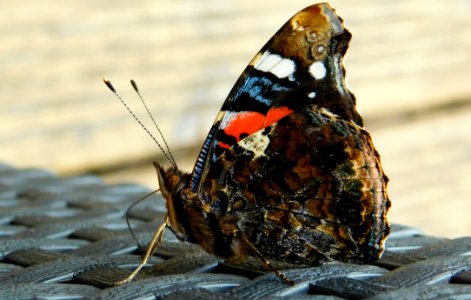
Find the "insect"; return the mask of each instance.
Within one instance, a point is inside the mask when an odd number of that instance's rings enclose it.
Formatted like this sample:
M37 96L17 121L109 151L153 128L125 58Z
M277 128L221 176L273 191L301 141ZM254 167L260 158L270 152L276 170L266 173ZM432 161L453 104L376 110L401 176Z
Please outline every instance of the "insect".
M386 216L390 203L387 192L387 178L382 169L379 155L375 149L369 134L363 128L363 122L355 107L355 97L347 88L342 60L352 36L330 5L323 3L310 6L294 14L255 56L244 71L227 97L203 145L192 173L183 173L175 165L167 169L154 162L162 194L166 201L167 215L165 222L158 229L142 263L125 281L131 280L157 246L166 227L170 228L180 240L198 244L206 251L234 263L240 262L249 257L256 257L286 282L291 281L270 264L270 260L305 266L315 265L330 260L358 263L365 263L377 260L381 255L390 228Z

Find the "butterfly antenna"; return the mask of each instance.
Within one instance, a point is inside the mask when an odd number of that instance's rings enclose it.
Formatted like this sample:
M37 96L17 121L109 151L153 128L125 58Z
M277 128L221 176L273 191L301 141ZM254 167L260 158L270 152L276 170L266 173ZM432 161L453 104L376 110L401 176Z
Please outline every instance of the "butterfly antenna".
M137 94L152 121L158 132L160 136L163 141L168 154L171 159L172 164L176 169L176 162L175 160L164 136L156 122L153 116L147 106L145 101L140 92L136 83L132 78L130 82L133 88Z
M115 95L121 102L127 110L133 117L138 123L147 133L154 141L160 149L166 158L172 165L177 170L177 166L172 156L172 158L157 140L155 137L140 120L133 112L119 94L111 83L108 78L104 77L103 81L105 84Z

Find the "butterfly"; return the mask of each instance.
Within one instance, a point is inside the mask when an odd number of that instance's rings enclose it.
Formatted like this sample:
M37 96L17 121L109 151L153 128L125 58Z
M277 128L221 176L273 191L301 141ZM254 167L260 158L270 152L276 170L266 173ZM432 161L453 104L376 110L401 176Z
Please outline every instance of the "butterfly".
M175 163L168 169L155 162L161 192L166 202L167 210L166 220L158 229L141 265L127 280L132 279L158 245L165 228L171 229L180 240L198 244L207 252L237 264L251 257L259 258L267 268L271 269L285 282L291 281L271 265L271 261L278 261L297 266L313 266L331 260L358 263L369 263L381 257L390 228L387 218L390 202L387 192L388 179L382 169L379 156L355 106L356 100L345 83L345 70L342 62L352 35L330 5L323 3L307 7L290 18L255 56L243 72L228 95L205 140L192 173L184 173L177 168Z

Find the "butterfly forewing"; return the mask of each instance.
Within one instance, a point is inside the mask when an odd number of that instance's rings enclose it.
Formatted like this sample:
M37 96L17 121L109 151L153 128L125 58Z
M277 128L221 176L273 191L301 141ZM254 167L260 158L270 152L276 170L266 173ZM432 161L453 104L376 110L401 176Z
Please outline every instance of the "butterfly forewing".
M252 60L239 78L223 104L198 157L191 181L192 191L197 191L208 164L215 161L226 149L239 142L242 138L270 125L294 111L312 104L322 107L362 126L362 120L355 109L355 99L344 83L344 69L342 65L342 59L352 35L344 27L341 20L328 4L311 6L301 11L285 23L282 27L267 43Z

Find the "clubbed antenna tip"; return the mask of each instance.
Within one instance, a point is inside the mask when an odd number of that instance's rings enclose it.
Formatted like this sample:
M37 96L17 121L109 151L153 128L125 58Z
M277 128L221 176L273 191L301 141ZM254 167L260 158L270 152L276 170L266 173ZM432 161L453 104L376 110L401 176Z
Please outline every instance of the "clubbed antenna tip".
M105 77L102 79L106 86L114 93L116 93L116 90L115 89L108 78L106 77Z
M136 92L136 93L140 93L140 92L135 81L132 79L130 81L133 88Z

